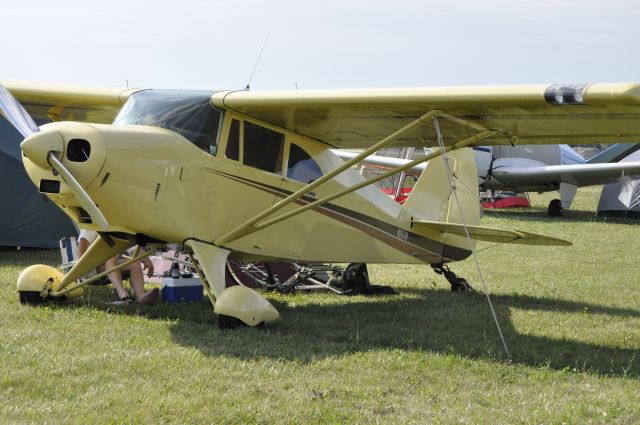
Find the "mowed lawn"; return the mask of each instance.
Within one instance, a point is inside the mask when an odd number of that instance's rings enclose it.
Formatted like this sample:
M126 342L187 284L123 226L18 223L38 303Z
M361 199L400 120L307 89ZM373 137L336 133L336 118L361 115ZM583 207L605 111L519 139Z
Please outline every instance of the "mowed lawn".
M373 283L394 286L400 296L340 297L327 293L266 295L280 311L282 320L263 328L220 332L209 303L115 307L109 287L91 287L83 300L33 307L19 305L14 283L21 269L33 263L59 264L58 251L0 251L0 423L630 423L640 423L640 265L637 247L640 222L595 219L598 191L580 190L572 211L563 219L546 218L546 204L554 195L534 195L532 209L484 213L483 225L543 233L573 241L572 247L539 247L481 244L478 256L512 359L506 357L472 258L451 267L478 288L478 293L452 294L447 283L427 266L370 265Z

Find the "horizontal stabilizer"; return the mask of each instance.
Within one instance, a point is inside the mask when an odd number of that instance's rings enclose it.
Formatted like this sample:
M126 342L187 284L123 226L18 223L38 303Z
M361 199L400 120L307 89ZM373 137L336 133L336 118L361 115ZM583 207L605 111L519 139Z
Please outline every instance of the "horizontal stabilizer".
M512 243L532 245L563 246L569 246L573 244L569 241L523 231L507 230L478 226L466 225L470 238L476 240L503 243ZM466 236L465 227L463 224L417 220L412 222L412 226L418 230L422 229L460 236Z

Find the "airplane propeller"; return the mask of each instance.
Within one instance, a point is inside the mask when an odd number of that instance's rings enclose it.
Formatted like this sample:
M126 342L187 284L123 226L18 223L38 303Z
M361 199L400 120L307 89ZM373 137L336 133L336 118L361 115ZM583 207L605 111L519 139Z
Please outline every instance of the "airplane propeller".
M28 113L17 100L4 86L0 85L0 110L10 123L26 138L39 131L39 128L35 122Z
M56 151L50 150L47 154L47 162L63 179L85 211L89 214L93 222L97 224L104 230L108 229L109 224L104 216L90 197L81 185L56 155ZM23 142L40 131L39 127L25 109L9 91L4 86L0 85L0 111L24 138Z

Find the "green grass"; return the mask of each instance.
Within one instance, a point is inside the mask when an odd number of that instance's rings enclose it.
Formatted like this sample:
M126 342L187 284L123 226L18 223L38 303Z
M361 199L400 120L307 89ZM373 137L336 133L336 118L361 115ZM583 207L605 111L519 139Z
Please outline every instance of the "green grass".
M444 280L425 266L371 265L373 283L393 285L401 295L377 297L339 297L329 294L266 295L280 311L283 319L265 328L223 332L218 329L209 304L196 304L117 307L109 303L115 298L107 287L92 287L83 299L64 304L30 307L19 305L14 285L20 270L33 263L59 264L58 251L0 252L0 423L565 423L640 423L640 284L636 245L640 228L635 222L594 219L595 202L591 190L580 190L573 210L563 219L546 218L546 204L552 196L535 196L532 210L486 212L481 224L543 233L574 241L573 247L537 247L482 244L478 256L502 330L512 355L511 362L505 355L483 293L453 295ZM482 291L473 259L451 266Z

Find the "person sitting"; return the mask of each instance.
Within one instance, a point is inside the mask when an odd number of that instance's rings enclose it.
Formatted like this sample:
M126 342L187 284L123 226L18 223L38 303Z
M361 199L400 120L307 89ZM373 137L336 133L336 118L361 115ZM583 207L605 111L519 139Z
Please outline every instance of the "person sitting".
M139 262L134 262L125 268L129 273L129 278L135 299L139 304L149 305L154 304L159 294L158 288L154 288L146 293L144 290L144 279L142 267ZM129 293L124 287L122 274L120 270L116 270L108 274L108 278L113 285L121 302L134 302ZM94 231L82 230L78 238L78 253L80 257L85 253L93 242L99 237L98 233ZM100 266L96 269L99 274L116 266L118 262L118 257L113 257L106 261L104 265ZM153 264L147 257L141 260L147 270L148 276L153 275Z

